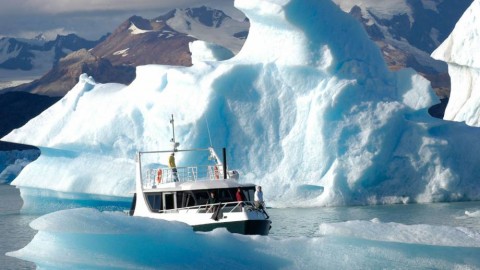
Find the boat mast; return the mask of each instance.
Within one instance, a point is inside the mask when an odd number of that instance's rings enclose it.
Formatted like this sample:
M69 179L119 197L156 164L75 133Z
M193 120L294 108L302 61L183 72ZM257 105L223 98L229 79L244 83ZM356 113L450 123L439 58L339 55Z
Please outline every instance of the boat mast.
M173 151L176 152L177 152L177 148L179 145L180 144L176 142L175 139L174 121L174 119L173 114L171 114L171 117L170 122L172 126L172 136L171 141L173 145Z

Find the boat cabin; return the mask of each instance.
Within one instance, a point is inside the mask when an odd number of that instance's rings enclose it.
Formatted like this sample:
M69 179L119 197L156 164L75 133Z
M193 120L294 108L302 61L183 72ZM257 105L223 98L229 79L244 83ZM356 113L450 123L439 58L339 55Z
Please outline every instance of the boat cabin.
M246 202L253 202L254 199L255 185L241 185L237 182L231 183L225 183L230 185L226 187L216 187L213 185L209 188L202 187L202 183L181 183L178 188L166 189L158 189L158 188L144 191L149 208L153 212L175 212L181 209L187 209L208 210L210 194L213 192L215 195L217 203L227 206L234 207L238 205L239 203L236 199L237 188L240 187ZM234 182L227 180L217 181L220 182ZM197 190L196 188L191 186L199 186ZM240 206L237 211L241 211ZM184 184L189 184L188 186Z

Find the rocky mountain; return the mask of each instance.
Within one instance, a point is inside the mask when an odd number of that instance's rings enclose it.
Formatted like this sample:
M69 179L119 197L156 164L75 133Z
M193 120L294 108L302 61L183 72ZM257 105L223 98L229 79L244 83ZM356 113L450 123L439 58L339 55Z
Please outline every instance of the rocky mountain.
M239 52L242 47L245 40L247 38L250 25L249 21L246 17L242 20L236 20L227 15L222 11L203 6L198 8L178 9L156 19L166 21L168 25L177 31L194 37L197 39L220 45L230 50L235 54Z
M0 95L0 117L1 121L0 128L0 138L4 136L14 129L22 126L30 120L35 117L47 108L59 100L61 98L33 94L22 92L11 92Z
M53 96L62 96L76 84L80 74L85 72L92 76L99 82L114 82L128 84L134 79L135 67L139 65L154 64L190 66L192 62L189 43L198 39L213 43L219 44L234 52L240 50L248 32L249 24L248 20L240 21L234 20L221 11L205 7L184 9L176 9L154 19L147 19L137 16L132 16L123 23L104 40L89 51L74 52L58 62L48 73L41 78L30 83L5 89L4 92L17 91L22 91Z
M125 84L129 84L135 77L135 68L128 65L121 65L113 66L108 59L102 58L95 56L89 51L82 49L69 54L60 60L47 74L36 80L30 83L21 85L11 89L5 89L5 91L26 92L55 97L62 97L78 82L78 78L82 73L86 73L94 77L96 81L105 83L110 82L116 82Z
M9 60L12 67L28 69L34 67L40 52L49 52L52 57L45 60L56 62L54 66L42 77L30 83L5 89L0 96L1 135L21 126L47 108L70 90L77 83L80 74L86 73L94 77L97 82L114 82L128 84L135 78L135 66L149 64L156 64L190 66L192 62L189 47L189 43L200 38L213 43L218 43L230 50L236 52L241 48L248 32L249 25L248 21L235 21L221 11L204 7L181 10L177 9L150 20L137 16L133 16L120 25L113 33L90 50L80 49L85 47L83 40L71 35L66 38L58 37L55 43L39 39L22 43L13 39L2 39L2 42L14 45L3 46L3 55L5 60L9 54L10 59L24 59L20 61ZM95 45L91 43L86 47ZM69 51L74 51L65 56ZM57 59L63 54L63 58Z
M149 64L180 65L187 66L191 65L191 57L188 43L198 39L221 45L234 53L240 50L248 34L249 24L247 19L240 21L232 19L223 12L203 6L203 7L173 10L154 19L147 19L137 16L133 16L120 25L114 32L88 52L75 53L60 62L44 77L31 83L9 89L9 91L24 91L54 96L62 96L75 84L80 73L87 72L100 82L112 82L129 83L134 77L133 66ZM340 7L362 23L368 34L380 47L388 65L393 70L408 67L415 69L431 81L439 97L449 97L450 82L446 64L432 59L430 54L450 33L456 22L472 0L459 0L454 2L441 0L396 0L379 2L368 0L351 1L345 0L334 0ZM50 48L57 55L69 48L74 49L73 45L81 43L75 36L71 35L64 38L58 37L55 43L37 40L37 47ZM10 51L23 51L10 49Z
M105 39L105 37L95 41L89 41L74 34L70 34L65 36L60 35L59 34L55 40L47 41L40 34L37 38L29 40L25 39L9 38L0 38L0 69L17 70L21 70L25 71L43 67L46 61L51 68L59 59L74 51L84 48L88 49L92 48Z
M185 66L191 65L190 54L188 44L196 39L183 33L178 32L171 28L165 21L157 20L148 20L138 16L133 16L123 23L108 37L106 41L92 49L92 54L102 58L107 59L114 65L124 65L135 66L149 64L182 65Z
M434 60L430 55L450 33L461 16L474 0L458 0L454 1L438 0L402 0L380 1L360 0L356 1L344 0L334 0L340 7L361 22L369 35L379 46L390 69L394 70L406 67L411 67L431 81L433 87L439 97L444 98L449 97L450 89L450 79L448 75L447 65L443 62Z
M198 8L176 9L156 18L148 20L138 16L131 17L117 28L107 39L92 50L93 55L110 60L115 65L130 65L135 66L149 64L180 65L187 66L192 65L189 43L195 40L202 40L220 45L235 53L241 49L249 29L249 21L236 21L221 11L202 6Z

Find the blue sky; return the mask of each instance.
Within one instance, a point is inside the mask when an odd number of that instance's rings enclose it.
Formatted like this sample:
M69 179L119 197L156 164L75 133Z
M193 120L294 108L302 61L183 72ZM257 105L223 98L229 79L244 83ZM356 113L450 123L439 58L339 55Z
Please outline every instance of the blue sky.
M138 1L126 0L16 0L0 0L0 37L5 36L31 38L43 32L48 38L52 39L58 34L75 33L83 37L91 39L96 39L108 32L112 32L117 26L128 18L133 15L139 15L146 18L153 18L162 14L174 8L205 5L211 6L224 9L233 9L233 0L140 0Z

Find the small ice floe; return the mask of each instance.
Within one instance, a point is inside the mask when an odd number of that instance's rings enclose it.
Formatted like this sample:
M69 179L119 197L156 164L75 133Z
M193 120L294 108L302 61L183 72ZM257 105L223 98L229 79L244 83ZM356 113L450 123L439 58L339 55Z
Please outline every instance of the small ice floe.
M469 217L479 218L480 216L480 210L472 212L468 211L465 211L465 215Z

